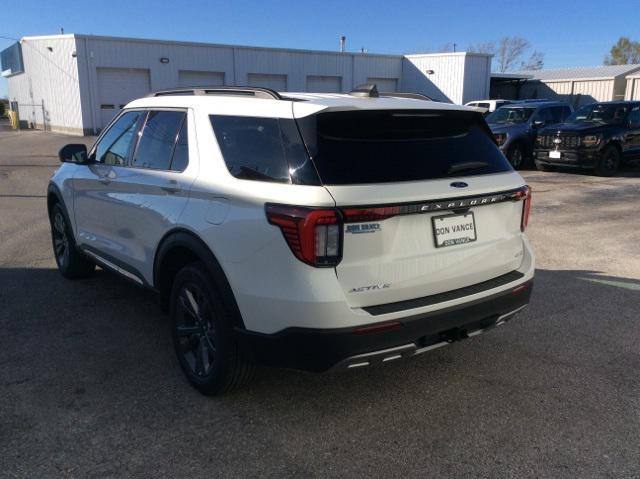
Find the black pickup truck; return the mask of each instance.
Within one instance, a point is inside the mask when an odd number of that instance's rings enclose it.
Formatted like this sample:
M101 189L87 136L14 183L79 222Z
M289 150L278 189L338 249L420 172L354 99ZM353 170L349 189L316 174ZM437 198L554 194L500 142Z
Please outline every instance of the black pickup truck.
M543 171L548 171L558 167L575 167L592 170L597 174L603 176L612 176L623 162L640 160L640 102L626 101L613 101L589 104L578 109L563 123L540 131L536 141L534 157L537 168Z

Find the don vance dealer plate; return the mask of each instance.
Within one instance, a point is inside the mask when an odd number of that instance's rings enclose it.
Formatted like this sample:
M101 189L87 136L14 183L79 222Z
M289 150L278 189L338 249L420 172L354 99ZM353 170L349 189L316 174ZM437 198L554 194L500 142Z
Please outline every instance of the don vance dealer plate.
M435 243L435 247L444 247L472 242L477 240L475 222L473 211L462 214L456 214L432 217L432 221Z

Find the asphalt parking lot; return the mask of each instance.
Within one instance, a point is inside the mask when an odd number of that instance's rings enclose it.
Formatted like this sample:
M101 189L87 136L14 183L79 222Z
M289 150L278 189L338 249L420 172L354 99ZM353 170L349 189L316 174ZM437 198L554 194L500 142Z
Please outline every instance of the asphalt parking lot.
M167 318L162 315L153 295L100 270L92 279L69 283L57 273L51 251L45 192L48 179L57 164L57 148L76 139L44 132L12 132L0 126L0 477L228 477L251 476L278 477L640 477L640 202L640 170L626 170L610 179L569 172L523 172L534 189L534 205L529 234L537 254L538 268L532 304L516 320L492 332L412 359L377 368L319 375L262 368L249 388L222 398L203 397L188 385L177 365L169 338Z

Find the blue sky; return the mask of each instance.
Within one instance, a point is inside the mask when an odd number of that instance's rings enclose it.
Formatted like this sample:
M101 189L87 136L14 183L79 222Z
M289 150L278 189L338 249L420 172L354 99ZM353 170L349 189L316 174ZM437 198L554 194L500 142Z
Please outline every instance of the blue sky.
M66 33L78 33L250 45L329 50L337 50L339 35L347 35L347 50L358 50L362 47L377 53L414 53L437 49L446 44L455 42L460 50L471 44L498 39L504 36L520 36L529 40L533 47L545 54L545 68L601 65L603 57L620 36L626 35L640 41L640 0L579 0L575 1L557 0L489 0L379 1L375 0L306 2L296 1L218 1L112 0L98 2L69 0L47 1L20 0L2 3L0 37L18 38L29 35L55 34L63 26ZM6 80L0 78L0 97L6 95ZM0 38L0 50L9 45L12 41Z

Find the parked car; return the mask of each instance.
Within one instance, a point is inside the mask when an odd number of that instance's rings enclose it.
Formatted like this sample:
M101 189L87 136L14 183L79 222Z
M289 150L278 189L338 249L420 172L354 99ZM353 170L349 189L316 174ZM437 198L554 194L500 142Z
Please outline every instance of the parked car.
M514 102L510 100L496 99L493 100L479 100L466 103L465 106L481 108L485 115L491 113L502 106L507 105Z
M540 101L529 101L522 103L516 103L502 107L489 115L486 119L498 145L515 169L519 169L525 166L533 154L536 138L540 129L549 125L561 123L571 114L572 109L569 104L562 102Z
M558 166L591 169L598 175L609 176L617 171L621 163L640 159L640 102L616 101L610 102L595 103L581 107L561 125L544 129L540 132L535 152L535 162L539 170L548 171Z
M534 257L525 233L531 204L531 190L500 153L481 115L464 107L407 98L379 97L374 86L343 95L277 93L269 89L217 87L209 89L163 91L127 104L88 152L84 145L67 145L58 153L63 164L53 176L47 194L54 255L62 276L72 279L90 275L97 264L159 294L162 308L170 314L176 355L188 380L203 393L216 394L236 386L247 379L255 362L310 371L357 368L413 356L476 334L511 319L527 305L533 285Z

